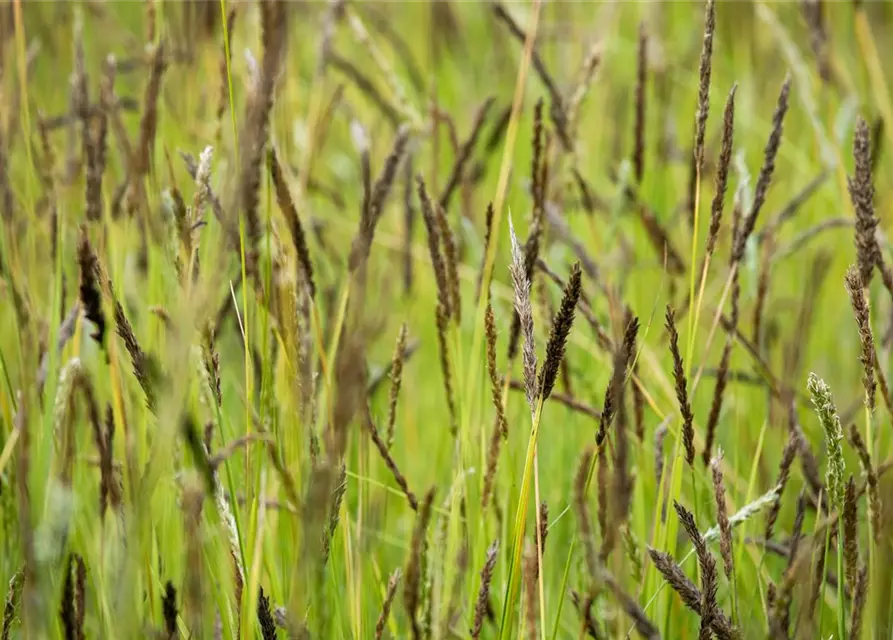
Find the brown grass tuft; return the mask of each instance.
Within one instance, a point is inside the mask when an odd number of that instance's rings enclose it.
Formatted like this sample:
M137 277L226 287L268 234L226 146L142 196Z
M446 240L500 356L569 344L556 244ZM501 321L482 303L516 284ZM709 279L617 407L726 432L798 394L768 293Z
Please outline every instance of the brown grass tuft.
M496 327L491 305L488 303L485 314L485 325L488 371L491 389L491 396L495 411L495 419L489 445L482 497L482 507L487 508L492 490L502 441L507 439L508 435L507 423L502 394L502 379L496 368Z
M95 325L95 329L91 334L92 339L101 345L105 346L105 337L106 321L103 309L101 290L101 279L98 259L87 235L86 228L82 227L79 234L77 255L80 278L80 298L86 317Z
M717 371L713 397L706 427L704 451L703 449L702 456L705 464L709 464L712 453L712 449L715 438L716 428L718 424L723 402L724 394L728 379L729 368L733 343L733 339L729 336L724 344L722 355ZM734 296L741 290L737 281L738 277L737 270L733 277L735 281L733 285L735 289Z
M432 511L435 490L432 486L427 493L419 509L411 542L410 555L405 574L406 578L404 582L404 604L410 623L414 640L419 640L422 636L422 629L418 615L421 601L422 561L423 548Z
M702 609L703 598L699 589L685 574L680 566L675 562L670 554L649 547L648 551L653 563L666 581L680 597L685 605L700 616ZM737 633L729 620L721 610L717 610L715 615L711 620L711 628L716 637L722 640L730 640L737 637Z
M311 298L315 297L316 286L314 281L313 268L306 240L306 235L285 177L276 150L272 148L269 153L269 165L271 177L275 190L277 204L286 220L296 253L302 281L306 282Z
M741 228L737 236L732 256L732 263L740 262L744 254L747 242L754 230L758 216L764 203L773 176L777 154L781 143L785 115L788 109L791 83L791 78L788 74L783 84L777 102L773 118L773 124L771 133L764 150L764 160L757 181L751 208L747 216L743 218Z
M860 116L856 123L853 146L853 154L855 161L855 175L848 179L848 188L856 216L855 239L860 280L865 287L869 286L881 255L875 235L879 221L875 213L874 202L874 189L871 168L871 141L868 124Z
M164 624L167 639L170 640L178 636L177 621L178 612L177 605L177 595L176 590L171 581L167 580L165 588L165 591L162 597L162 610L165 623Z
M413 201L413 157L410 153L404 163L403 190L403 220L404 224L402 253L403 261L403 288L405 296L411 294L413 280L413 265L412 244L413 232L415 225L416 213Z
M752 340L754 345L759 351L763 351L764 334L763 325L765 306L767 300L775 249L774 235L770 233L767 236L762 248L762 253L759 266L756 298L753 309L753 333Z
M618 580L612 575L603 571L601 577L613 593L620 605L622 610L631 618L638 633L644 638L648 640L657 640L661 637L658 630L647 616L645 612L639 605L622 587Z
M158 101L161 89L162 78L166 68L165 51L165 45L162 41L153 46L150 67L150 74L144 91L142 113L140 123L139 139L134 160L135 175L131 177L137 181L149 174L152 158L152 153L156 137L158 114Z
M257 607L257 616L259 625L261 629L261 637L265 640L276 640L277 636L277 630L271 609L269 597L265 594L262 585L259 591Z
M405 495L411 507L414 511L418 511L419 507L418 501L415 495L410 489L407 481L405 477L400 471L389 449L386 444L382 439L377 428L376 428L367 412L364 424L374 444L386 466L391 472L395 481Z
M389 450L393 447L396 418L396 409L401 385L407 337L407 326L404 322L400 328L392 357L391 372L390 370L391 385L389 393L387 426L386 433L386 445Z
M459 148L449 177L439 199L440 208L448 212L451 196L461 183L465 177L465 170L482 131L490 110L495 101L494 97L488 97L480 107L476 110L471 130L468 137Z
M105 70L101 83L99 109L92 121L92 126L85 127L82 133L84 140L84 149L87 162L86 189L86 219L94 221L100 219L102 212L102 182L106 167L106 145L108 125L108 115L115 107L113 89L116 71L116 62L114 56L109 55L106 61ZM86 119L87 123L91 123L90 119Z
M441 251L441 244L440 229L434 207L428 194L424 179L420 176L416 177L418 195L421 205L422 216L427 230L429 252L437 286L439 304L445 308L446 317L451 317L450 306L451 297L448 277L443 255Z
M694 159L699 174L703 167L705 134L709 111L709 95L712 67L713 40L716 21L714 0L707 0L705 10L705 17L702 47L699 64L699 80L698 103L696 117L696 127Z
M686 376L678 344L679 337L675 322L675 312L671 306L667 305L665 326L670 338L670 348L673 359L676 396L680 406L680 410L683 420L682 431L686 462L692 467L695 453L694 444L693 415L688 397Z
M778 494L769 511L764 536L767 541L772 539L774 526L780 511L782 496L789 477L791 467L800 445L800 437L796 431L791 430L783 451L775 486L778 487Z
M865 297L863 286L858 269L854 266L850 266L845 277L845 284L858 326L861 346L860 360L863 366L863 384L865 391L865 402L870 412L874 412L876 405L876 393L877 383L875 377L875 362L877 357L875 349L869 314L869 304Z
M455 436L458 432L458 427L453 380L453 369L447 334L449 321L448 311L443 304L438 304L436 311L436 321L441 370L449 415L450 432Z
M825 577L825 565L827 558L824 539L819 540L817 539L814 544L814 554L813 574L810 586L810 592L803 616L809 620L813 619L816 607L822 594Z
M855 482L852 475L850 475L844 493L842 520L844 541L843 554L846 583L851 593L854 592L859 562L857 520L857 499Z
M154 412L156 408L156 388L160 378L159 364L143 350L138 341L131 325L124 312L122 305L114 298L110 282L108 282L108 289L114 304L116 330L130 356L134 374L145 395L148 408Z
M442 241L447 274L451 316L458 325L461 321L461 300L460 283L458 274L459 258L457 243L449 224L444 210L438 205L436 211L437 223L439 228L441 241Z
M630 445L629 440L629 427L622 415L615 430L616 436L613 449L613 464L614 470L610 519L612 523L610 531L605 537L606 548L603 553L612 551L617 539L617 532L622 525L627 522L632 502L634 483L634 476L630 469L629 458ZM621 349L632 356L635 351L635 344L638 328L638 320L632 316L631 311L627 308L626 317L626 323L627 329ZM624 409L623 394L621 389L619 404L620 409Z
M499 542L497 538L487 549L485 563L480 574L481 579L474 611L474 616L471 631L471 639L477 640L480 636L482 630L484 618L488 607L490 586L493 576L493 570L496 563L499 546Z
M856 639L860 638L863 614L867 598L868 588L868 580L869 576L867 566L863 565L858 572L853 590L853 600L850 612L850 620L849 624L850 630L850 638Z
M382 605L382 609L376 624L375 639L381 640L389 617L392 604L396 594L398 585L402 576L402 572L398 567L389 577L386 594Z
M693 516L682 505L674 501L674 505L681 524L692 542L697 554L701 575L701 623L699 635L700 640L709 640L714 620L717 616L719 611L716 599L718 585L715 561L698 529Z
M616 537L613 527L608 527L608 514L611 501L609 492L611 487L609 480L609 465L606 448L601 448L596 462L597 498L597 518L602 538L602 543L599 556L602 563L608 558L616 542Z
M605 394L604 404L596 437L596 443L600 448L607 435L607 430L611 425L618 403L621 402L623 386L625 383L630 362L634 355L634 346L639 326L638 318L633 318L626 327L623 342L615 349L612 376Z
M218 70L219 78L219 89L215 117L215 141L219 147L223 129L224 116L229 105L229 61L226 53L232 54L231 45L238 5L231 5L227 13L224 38L220 50L220 61Z
M544 363L542 367L537 385L544 401L550 397L555 384L561 363L564 357L567 340L573 324L575 309L579 300L581 291L581 272L579 263L575 263L572 268L559 309L553 321L549 339L547 345Z
M490 202L487 207L485 217L485 233L482 256L478 271L476 290L476 300L480 300L482 293L484 270L488 248L490 245L493 231L492 226L494 214L493 204Z
M711 206L711 217L705 251L707 256L713 256L720 229L728 178L728 174L731 161L734 139L734 126L735 98L738 84L734 84L728 95L724 111L721 148L714 185L714 195ZM711 0L710 5L714 4Z
M349 262L349 269L354 272L368 257L374 237L375 231L381 218L386 200L396 180L399 168L410 140L410 132L408 127L402 126L397 131L391 151L385 160L381 172L373 184L366 182L371 179L367 172L368 168L368 156L366 150L363 151L365 196L364 205L361 214L360 225L350 253Z
M800 547L804 537L802 531L806 505L805 494L801 493L797 503L797 509L788 552L788 561L779 587L775 590L772 602L768 607L770 635L774 638L785 638L789 636L791 606L793 589L799 573L800 566L806 556L805 550L802 554Z
M331 493L331 504L329 508L329 514L325 538L323 544L323 564L327 563L331 547L340 517L340 509L347 489L346 466L342 463L333 489Z
M851 425L849 430L850 442L857 453L867 479L868 507L875 543L880 542L880 533L882 506L879 494L878 475L872 463L870 455L863 439L855 425Z
M570 595L571 601L581 620L580 638L584 633L593 639L598 640L604 637L592 615L592 609L593 599L591 595L584 598L575 590L571 590Z
M815 57L819 75L825 84L834 82L834 76L829 57L828 36L823 17L823 8L824 2L820 0L805 0L801 5L803 16L809 30L810 46Z
M75 590L73 577L74 559L70 554L65 565L64 578L60 603L59 615L65 640L78 640L77 617L75 598Z
M722 455L721 450L711 462L711 472L714 490L714 496L716 505L717 519L720 532L720 549L723 560L725 573L730 583L734 583L734 566L732 532L726 505L726 491L721 467Z
M205 368L208 375L210 390L218 407L222 406L221 378L220 369L219 354L216 347L216 341L213 327L209 324L203 333L202 340L202 355Z
M570 151L573 147L567 128L566 114L564 108L564 101L555 81L549 73L537 49L533 48L531 54L531 63L535 71L547 89L551 99L550 115L560 139L566 150ZM512 17L502 3L497 1L492 3L492 9L497 18L504 22L510 32L518 42L524 45L528 36Z
M287 50L288 19L289 9L286 3L269 0L262 0L259 5L260 9L263 58L257 78L247 100L239 137L237 177L232 181L233 191L226 210L232 218L228 223L231 244L238 249L241 243L239 228L239 216L244 216L244 248L246 271L252 276L256 275L258 248L262 232L261 223L258 211L260 197L261 169L264 157L264 149L268 139L269 122L275 96L275 89Z

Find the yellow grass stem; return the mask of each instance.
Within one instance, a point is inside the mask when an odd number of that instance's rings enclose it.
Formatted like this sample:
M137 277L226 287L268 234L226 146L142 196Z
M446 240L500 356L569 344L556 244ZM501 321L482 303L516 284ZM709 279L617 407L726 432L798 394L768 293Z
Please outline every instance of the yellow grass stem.
M544 399L540 398L537 405L529 438L518 504L516 512L512 540L512 551L509 568L504 606L501 620L499 638L506 638L513 625L512 621L520 577L519 568L523 546L530 491L531 477L534 472L534 460Z

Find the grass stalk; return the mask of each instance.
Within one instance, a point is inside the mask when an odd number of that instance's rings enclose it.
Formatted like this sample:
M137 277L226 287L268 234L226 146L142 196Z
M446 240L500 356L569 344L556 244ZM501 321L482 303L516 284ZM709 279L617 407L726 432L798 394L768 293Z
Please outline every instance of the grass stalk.
M531 480L534 470L534 460L544 399L540 398L533 417L533 422L529 437L517 508L512 533L512 548L508 573L505 600L500 625L499 638L505 638L513 626L514 607L520 580L520 574L519 570L524 539L525 526L528 513L528 508Z

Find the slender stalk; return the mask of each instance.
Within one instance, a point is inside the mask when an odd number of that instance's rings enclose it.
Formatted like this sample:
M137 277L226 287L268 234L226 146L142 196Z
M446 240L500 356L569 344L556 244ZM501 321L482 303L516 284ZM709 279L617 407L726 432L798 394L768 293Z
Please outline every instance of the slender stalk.
M837 534L837 584L838 606L837 618L838 622L838 637L842 639L847 637L846 632L846 604L844 590L845 581L844 578L844 565L843 561L844 553L844 545L843 526L841 521Z
M535 447L534 454L535 503L535 513L536 519L535 526L539 599L540 623L541 640L545 640L545 617L546 619L543 577L543 566L542 561L543 555L542 526L540 509L537 507L541 504L538 459L538 447Z
M868 565L869 585L876 585L878 576L876 569L876 557L877 553L875 547L876 533L874 525L874 518L868 517L868 526L869 530L868 543ZM866 447L869 453L869 456L873 456L874 416L872 412L866 405ZM869 597L868 610L870 615L869 620L873 620L873 614L877 605L877 596L878 591L876 588L871 590ZM877 637L872 626L872 638Z
M544 400L540 397L534 414L532 427L528 443L526 458L518 505L516 513L513 533L512 550L506 589L506 593L500 626L499 639L507 638L513 625L512 618L515 609L514 605L517 594L520 575L518 568L520 563L529 497L531 480L534 470L534 460L541 416Z

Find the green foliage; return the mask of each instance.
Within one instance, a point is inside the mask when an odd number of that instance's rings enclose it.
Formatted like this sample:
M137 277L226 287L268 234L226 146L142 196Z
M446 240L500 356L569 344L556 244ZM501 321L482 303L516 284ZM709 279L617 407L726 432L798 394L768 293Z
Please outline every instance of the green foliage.
M24 3L0 6L0 581L6 590L0 638L45 637L405 638L626 637L837 637L859 628L862 638L889 637L893 619L890 534L890 360L893 100L893 7L882 3L716 3L715 32L703 37L712 6L693 3L410 3L144 2ZM842 584L844 470L857 470L846 548L850 584ZM865 288L855 321L843 276L854 262ZM674 359L660 317L669 304L674 310ZM715 492L724 492L729 527L717 526ZM878 387L873 413L864 411L863 379ZM723 571L713 566L727 531Z

